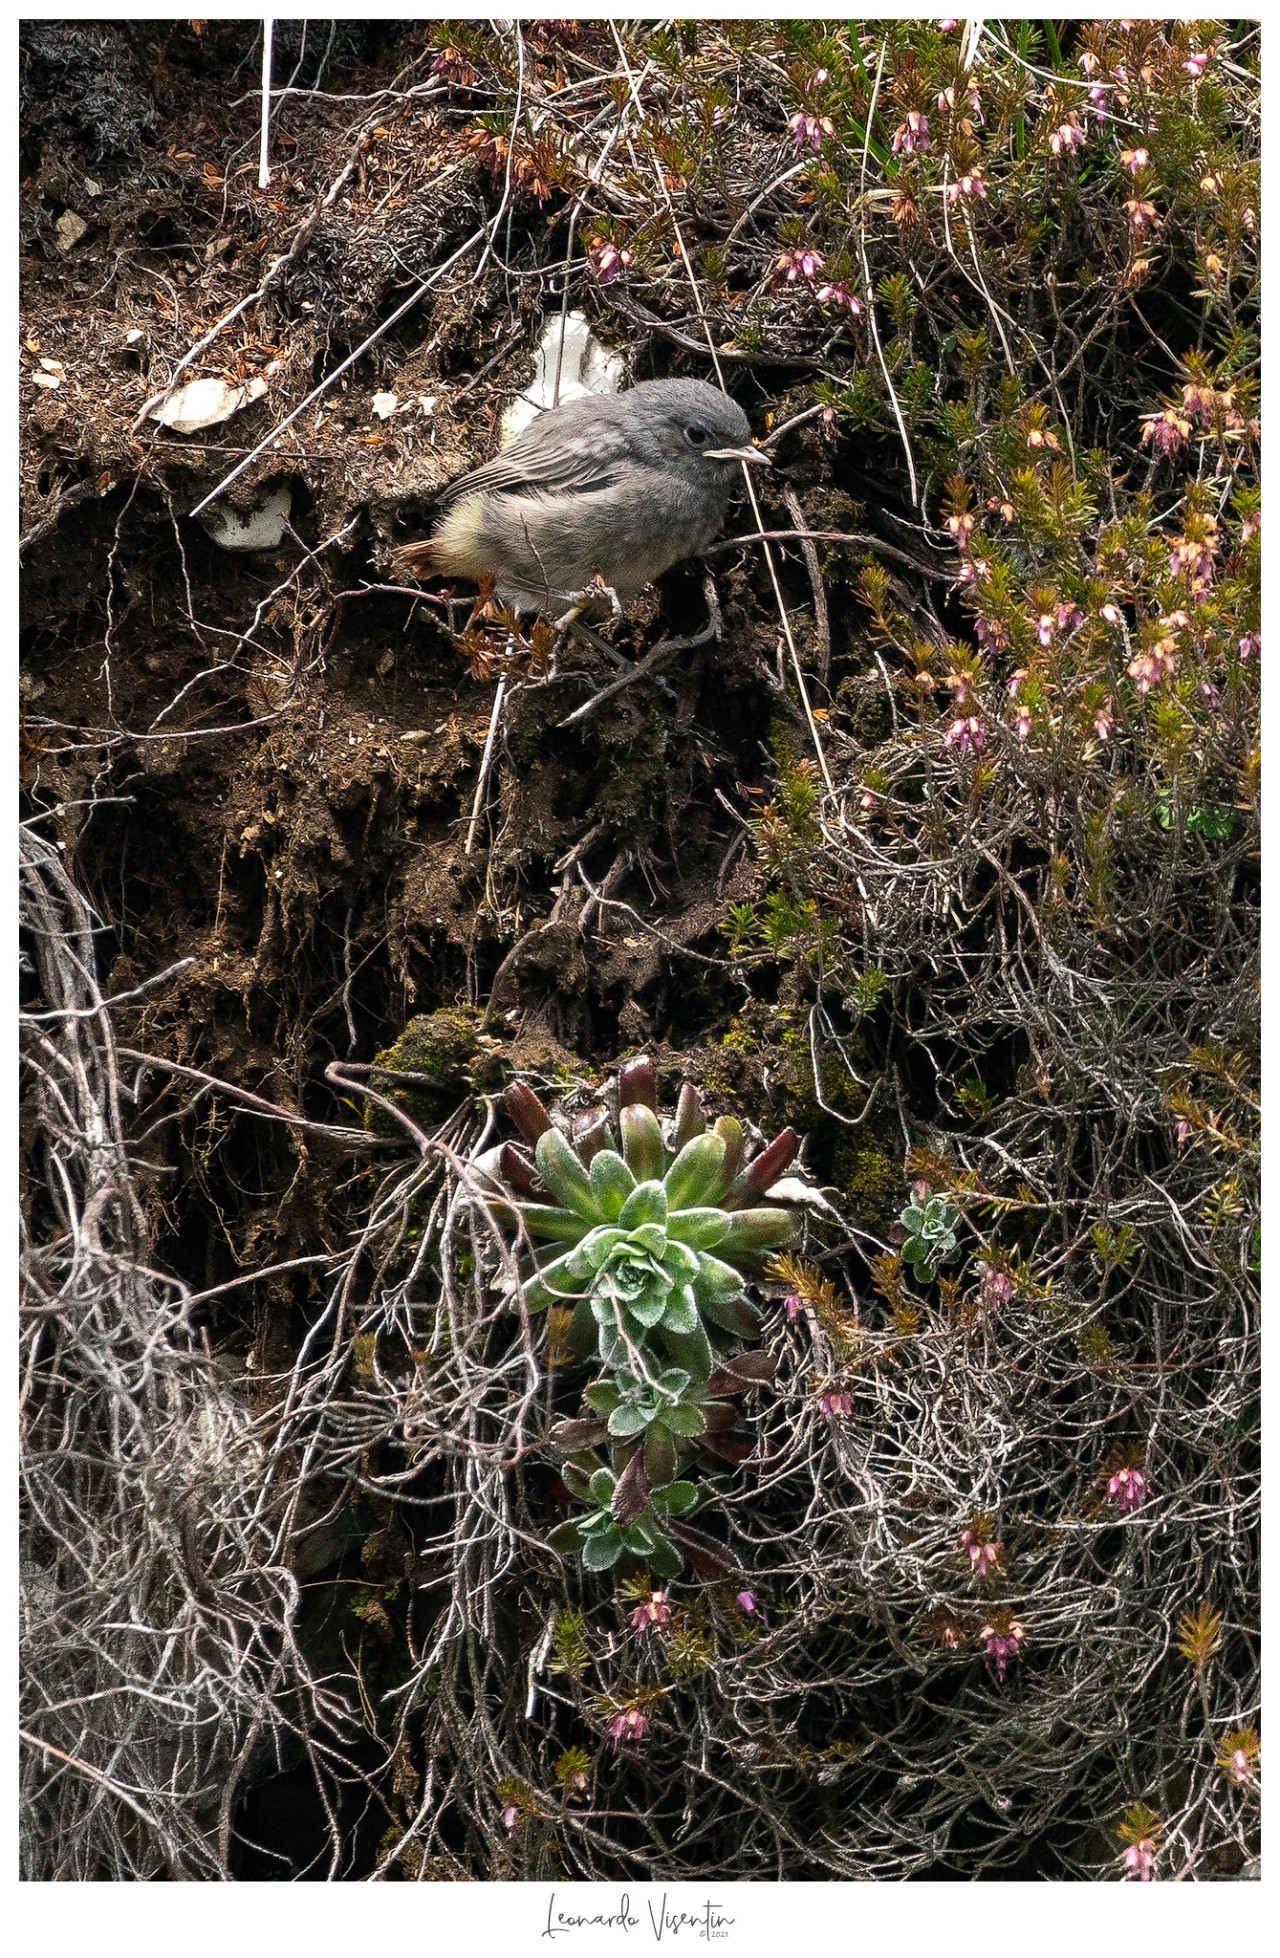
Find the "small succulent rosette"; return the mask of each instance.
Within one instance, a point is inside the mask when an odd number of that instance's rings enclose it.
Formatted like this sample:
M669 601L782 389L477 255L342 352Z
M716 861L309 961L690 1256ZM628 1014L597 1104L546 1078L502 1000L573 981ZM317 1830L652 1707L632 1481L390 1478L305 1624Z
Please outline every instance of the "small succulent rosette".
M604 1107L579 1115L566 1136L526 1084L508 1090L505 1107L534 1154L508 1143L493 1164L505 1196L492 1206L499 1220L519 1232L522 1263L520 1289L529 1312L558 1311L560 1356L600 1364L601 1376L585 1388L583 1416L560 1422L549 1438L566 1457L561 1478L592 1511L553 1534L556 1547L579 1549L587 1568L606 1569L628 1552L663 1576L679 1569L686 1549L695 1565L723 1570L733 1564L721 1547L680 1521L698 1502L699 1488L680 1474L690 1461L740 1462L754 1445L730 1399L773 1376L772 1356L742 1349L761 1324L744 1285L766 1254L794 1240L794 1212L769 1196L799 1152L800 1140L790 1128L748 1161L743 1126L730 1116L710 1124L697 1090L685 1083L668 1127L659 1120L654 1065L644 1058L625 1065L618 1076L616 1118Z

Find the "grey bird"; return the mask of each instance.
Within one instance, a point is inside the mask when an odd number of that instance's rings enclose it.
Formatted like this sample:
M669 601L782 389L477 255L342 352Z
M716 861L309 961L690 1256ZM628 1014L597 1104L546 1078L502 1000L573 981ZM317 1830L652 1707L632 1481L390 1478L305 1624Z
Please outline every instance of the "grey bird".
M498 601L522 612L562 611L595 584L611 587L620 603L632 598L670 566L705 549L721 529L741 462L769 464L753 443L744 411L723 392L698 380L644 381L623 394L582 397L546 412L494 460L454 481L442 494L443 515L431 539L398 549L394 561L400 573L462 577L493 588Z

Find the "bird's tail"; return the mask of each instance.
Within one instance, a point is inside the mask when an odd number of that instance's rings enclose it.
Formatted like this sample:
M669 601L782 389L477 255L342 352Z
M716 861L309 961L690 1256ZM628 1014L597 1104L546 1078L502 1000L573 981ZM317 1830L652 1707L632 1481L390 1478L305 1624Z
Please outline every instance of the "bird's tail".
M434 540L422 540L398 547L392 552L390 561L393 571L399 576L407 576L423 579L442 574L445 568L440 561L440 555Z

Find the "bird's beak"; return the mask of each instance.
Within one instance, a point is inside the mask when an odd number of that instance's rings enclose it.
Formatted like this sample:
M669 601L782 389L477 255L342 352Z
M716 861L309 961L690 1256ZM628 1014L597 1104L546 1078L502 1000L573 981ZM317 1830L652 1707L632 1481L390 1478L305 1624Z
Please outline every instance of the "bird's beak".
M771 459L753 446L745 446L740 448L733 448L711 451L703 451L704 456L710 459L735 460L747 463L752 463L767 467L772 467Z

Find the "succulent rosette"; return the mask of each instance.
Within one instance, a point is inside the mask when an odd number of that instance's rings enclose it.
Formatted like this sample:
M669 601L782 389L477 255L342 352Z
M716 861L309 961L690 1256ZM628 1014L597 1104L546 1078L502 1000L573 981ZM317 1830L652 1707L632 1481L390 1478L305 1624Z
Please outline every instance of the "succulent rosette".
M534 1154L506 1145L497 1165L510 1200L495 1206L500 1219L517 1228L523 1242L522 1295L530 1313L556 1308L568 1316L558 1346L569 1358L598 1360L605 1373L584 1390L585 1415L558 1423L550 1439L566 1455L562 1480L593 1512L552 1534L555 1547L580 1549L587 1568L606 1569L627 1551L664 1576L680 1568L682 1546L699 1567L725 1569L733 1560L712 1540L675 1521L693 1507L700 1491L677 1473L693 1454L740 1462L754 1445L728 1398L772 1377L771 1357L739 1348L759 1331L759 1314L746 1296L746 1279L766 1253L793 1241L795 1215L769 1194L799 1153L800 1139L790 1128L748 1161L743 1126L730 1116L710 1124L697 1091L686 1083L668 1128L659 1120L654 1066L643 1058L625 1065L619 1076L617 1123L604 1108L576 1117L571 1138L558 1129L538 1097L523 1083L507 1091L506 1108ZM609 1449L613 1467L602 1466L596 1449Z

